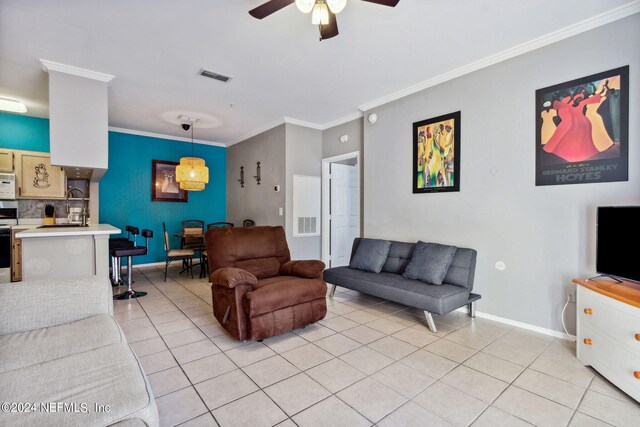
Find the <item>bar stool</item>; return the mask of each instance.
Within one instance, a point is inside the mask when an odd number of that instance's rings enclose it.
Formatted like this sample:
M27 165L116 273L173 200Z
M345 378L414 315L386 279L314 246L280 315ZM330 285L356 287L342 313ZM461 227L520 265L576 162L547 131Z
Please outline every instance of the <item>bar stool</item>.
M137 292L131 288L133 282L132 277L132 257L135 256L146 255L148 252L148 240L153 237L153 230L143 229L142 231L142 235L145 239L145 246L135 246L128 248L114 249L113 254L118 258L126 257L128 265L127 270L127 285L128 287L126 291L120 294L115 295L113 299L122 300L133 299L147 295L147 292ZM137 235L139 230L136 228L132 234Z
M109 238L109 252L110 252L112 268L111 273L111 282L113 287L122 285L121 276L121 271L120 258L113 256L113 250L116 249L131 247L135 246L135 242L130 240L132 230L137 230L137 228L130 225L126 225L125 229L127 232L127 237L113 238Z

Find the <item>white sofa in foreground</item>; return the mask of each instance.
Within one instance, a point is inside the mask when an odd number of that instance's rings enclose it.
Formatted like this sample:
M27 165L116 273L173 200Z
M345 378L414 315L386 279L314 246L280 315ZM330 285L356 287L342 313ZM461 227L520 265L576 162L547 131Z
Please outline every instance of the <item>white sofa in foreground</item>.
M0 284L0 405L0 425L15 426L97 426L114 425L131 427L158 425L158 413L154 398L141 366L113 316L113 303L110 283L106 277L82 276L27 282Z

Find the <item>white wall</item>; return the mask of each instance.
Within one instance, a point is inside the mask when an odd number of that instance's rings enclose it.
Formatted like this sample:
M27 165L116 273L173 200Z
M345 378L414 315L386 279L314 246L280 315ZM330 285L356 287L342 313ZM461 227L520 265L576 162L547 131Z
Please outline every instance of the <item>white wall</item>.
M475 291L483 295L477 310L488 313L560 331L560 311L564 302L565 290L572 278L595 275L595 208L599 205L640 204L640 157L638 123L640 92L640 14L622 20L448 82L375 109L379 119L375 125L364 123L364 222L367 236L409 241L424 240L474 248L478 250ZM628 64L630 68L629 182L535 187L535 90ZM461 155L461 191L457 193L412 194L412 122L459 110L462 112ZM503 261L507 268L501 272L494 268L495 261ZM495 176L490 173L493 167L501 171Z
M286 235L292 259L321 259L321 237L293 237L293 175L321 176L322 152L322 131L291 124L286 124Z

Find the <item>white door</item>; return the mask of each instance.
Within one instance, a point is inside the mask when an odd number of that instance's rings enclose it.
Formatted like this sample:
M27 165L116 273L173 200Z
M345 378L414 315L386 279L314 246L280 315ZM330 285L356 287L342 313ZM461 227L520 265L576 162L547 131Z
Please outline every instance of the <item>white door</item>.
M332 163L330 167L331 178L330 221L330 246L331 250L330 267L344 266L349 264L350 257L353 240L359 236L359 215L358 184L357 167L355 166Z

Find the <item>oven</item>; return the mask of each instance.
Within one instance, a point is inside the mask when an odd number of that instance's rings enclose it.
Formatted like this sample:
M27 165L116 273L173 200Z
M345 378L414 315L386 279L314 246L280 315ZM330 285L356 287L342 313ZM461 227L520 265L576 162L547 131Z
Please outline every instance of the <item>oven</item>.
M17 210L18 212L17 202L0 201L0 283L11 282L11 254L12 250L11 233L11 229L13 225L17 225Z

